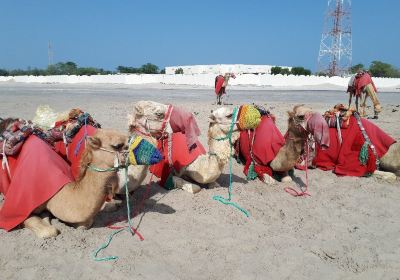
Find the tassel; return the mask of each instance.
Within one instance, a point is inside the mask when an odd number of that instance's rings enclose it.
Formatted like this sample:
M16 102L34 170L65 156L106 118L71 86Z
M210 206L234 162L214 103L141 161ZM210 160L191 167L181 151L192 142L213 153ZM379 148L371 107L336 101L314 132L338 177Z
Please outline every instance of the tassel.
M256 172L255 171L254 162L252 161L249 167L247 175L247 180L255 180L258 176Z
M368 141L365 141L360 151L359 156L359 161L363 166L367 165L369 157L368 150L368 146L369 146L367 142Z
M173 180L173 175L172 173L174 172L170 172L170 174L169 174L167 179L164 185L164 188L168 190L171 190L175 188Z

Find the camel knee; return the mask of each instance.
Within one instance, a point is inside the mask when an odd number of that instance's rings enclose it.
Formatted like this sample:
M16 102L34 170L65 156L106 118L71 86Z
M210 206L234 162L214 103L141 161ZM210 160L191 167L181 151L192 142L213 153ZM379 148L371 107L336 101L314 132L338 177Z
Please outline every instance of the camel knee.
M35 233L37 237L45 239L46 238L54 237L58 235L60 233L58 229L51 225L49 221L46 221L46 218L42 220L40 217L36 216L32 216L28 218L23 222L23 226L31 230Z
M186 191L194 194L200 191L201 189L201 187L195 184L189 182L179 177L175 176L173 176L174 187L182 189Z
M288 175L284 176L281 180L282 183L285 183L292 182L292 178Z

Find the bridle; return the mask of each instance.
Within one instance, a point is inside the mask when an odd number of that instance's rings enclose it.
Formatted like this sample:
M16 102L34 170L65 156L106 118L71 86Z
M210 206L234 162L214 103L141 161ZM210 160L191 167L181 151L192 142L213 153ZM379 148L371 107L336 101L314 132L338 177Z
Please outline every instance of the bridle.
M166 132L167 124L169 121L173 110L173 106L170 104L167 109L166 113L162 121L158 119L146 118L145 121L144 127L146 131L144 132L139 129L138 130L136 125L133 129L133 130L138 133L145 136L154 138L158 140L165 138L167 134ZM149 121L157 122L162 123L161 125L161 129L152 129L150 126ZM152 133L153 132L160 132L160 137L154 137Z

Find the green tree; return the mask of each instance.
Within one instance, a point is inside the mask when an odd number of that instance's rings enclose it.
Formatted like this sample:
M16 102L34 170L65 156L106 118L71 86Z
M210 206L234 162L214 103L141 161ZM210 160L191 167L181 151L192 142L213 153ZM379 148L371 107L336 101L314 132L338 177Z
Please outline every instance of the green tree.
M350 72L353 74L357 73L359 70L363 70L364 69L364 65L360 63L358 64L357 64L353 66L350 68Z
M282 68L280 74L285 75L290 75L291 73L291 71L287 68Z
M160 73L161 74L165 74L166 72L165 68L161 70Z
M9 72L8 71L4 69L0 69L0 76L8 76L9 74Z
M142 65L140 69L141 69L141 73L150 74L158 74L158 70L159 70L158 66L155 65L150 63L149 63Z
M397 69L396 69L391 65L390 64L379 61L373 61L370 66L369 69L369 70L374 77L400 77L400 71Z
M292 67L291 71L290 72L291 74L296 75L304 75L306 76L311 75L311 71L307 69L306 69L303 67Z
M184 74L184 72L182 68L178 68L175 70L175 74Z
M282 68L278 66L275 66L271 68L271 74L274 75L280 74L282 70Z

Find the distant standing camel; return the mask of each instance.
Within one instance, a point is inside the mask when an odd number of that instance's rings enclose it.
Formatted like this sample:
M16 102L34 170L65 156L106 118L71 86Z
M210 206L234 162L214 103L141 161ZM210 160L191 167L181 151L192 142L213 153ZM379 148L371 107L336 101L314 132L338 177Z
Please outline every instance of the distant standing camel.
M236 77L234 73L225 73L225 76L219 75L215 78L215 91L217 98L217 104L220 105L222 104L222 98L225 93L226 95L226 88L231 77L235 79Z

